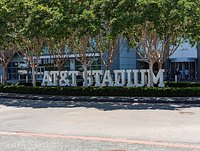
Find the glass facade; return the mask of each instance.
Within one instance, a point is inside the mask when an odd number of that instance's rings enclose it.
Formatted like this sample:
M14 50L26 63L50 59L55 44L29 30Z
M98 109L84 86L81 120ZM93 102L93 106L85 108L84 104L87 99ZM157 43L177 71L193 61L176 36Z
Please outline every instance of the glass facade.
M12 62L8 65L7 70L7 79L9 83L24 82L31 82L32 78L32 70L30 66L23 67L23 64L24 66L25 62L18 62L16 58L13 60L17 62ZM39 64L36 68L36 72L35 70L36 76L36 80L39 82L41 82L45 71L56 71L59 69L53 64L53 60L50 58L42 58L39 60ZM71 59L67 59L65 64L64 65L61 70L74 71L74 70L82 72L83 71L82 64L79 62L74 58L69 58ZM88 70L101 70L102 67L101 60L99 57L95 57L92 62L91 65L88 66Z
M196 51L192 49L191 52L188 46L188 51L185 49L181 49L177 51L174 55L170 56L168 65L163 68L165 68L166 80L174 81L175 77L175 70L178 69L180 73L178 80L182 81L187 80L196 80L199 75L198 65L199 67L199 57L196 57ZM138 57L135 49L128 49L128 46L124 44L119 47L119 49L111 67L111 70L117 70L140 69L148 69L148 64L141 61ZM13 58L7 69L8 82L29 81L30 83L32 77L31 72L31 68L27 66L26 59L22 56L17 55L13 57ZM52 60L48 54L44 54L39 61L39 65L37 66L36 73L36 77L37 81L42 81L44 71L55 71L59 69L54 65ZM83 70L82 64L76 60L73 53L70 59L66 59L66 62L61 70L74 71L78 71L82 72ZM105 70L105 66L98 55L93 59L92 64L88 66L88 70ZM3 76L2 67L1 69L1 76ZM25 64L27 67L23 67ZM121 43L124 41L120 41ZM194 54L191 53L195 52Z
M197 77L197 69L196 62L171 62L170 65L171 72L170 73L170 77L173 81L175 76L175 72L178 68L179 72L178 79L179 81L186 80L195 80Z

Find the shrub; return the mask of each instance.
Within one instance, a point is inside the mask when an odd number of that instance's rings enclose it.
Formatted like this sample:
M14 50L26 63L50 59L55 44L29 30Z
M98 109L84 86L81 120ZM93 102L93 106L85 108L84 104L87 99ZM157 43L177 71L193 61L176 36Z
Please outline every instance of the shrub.
M166 82L165 85L167 87L200 87L200 82Z
M19 82L14 85L17 85L30 86L32 86L32 83L28 82L30 83L24 82ZM41 82L36 82L36 86L41 86Z
M0 85L0 92L11 93L33 94L54 95L76 96L120 96L141 97L195 97L200 96L200 87L172 87L158 88L156 87L152 88L148 87L141 87L143 88L137 87L34 87L30 86L12 85Z

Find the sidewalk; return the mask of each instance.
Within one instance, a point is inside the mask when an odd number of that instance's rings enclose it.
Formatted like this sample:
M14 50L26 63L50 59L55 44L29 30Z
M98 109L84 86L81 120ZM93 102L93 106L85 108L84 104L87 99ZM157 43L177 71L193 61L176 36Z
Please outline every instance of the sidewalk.
M93 102L121 102L140 103L167 103L182 104L180 103L189 104L200 104L200 97L123 97L97 96L99 97L93 96L95 97L87 96L59 96L43 95L29 94L25 94L7 93L0 93L0 98L4 98L23 99L39 100L63 101L74 101Z

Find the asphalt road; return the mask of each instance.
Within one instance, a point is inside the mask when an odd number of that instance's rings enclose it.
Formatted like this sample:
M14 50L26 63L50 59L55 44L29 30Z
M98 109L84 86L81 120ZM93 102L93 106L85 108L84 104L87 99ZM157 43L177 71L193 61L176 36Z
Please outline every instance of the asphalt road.
M111 103L101 102L103 103L91 102L72 102L39 100L17 99L8 99L0 98L0 151L30 151L34 150L41 151L60 151L64 150L77 151L108 151L112 150L149 151L155 151L200 150L200 105L190 104L153 104Z
M180 148L166 147L160 146L146 145L134 144L118 143L99 141L92 141L65 139L60 139L56 138L56 139L49 138L31 137L11 136L0 136L0 143L1 151L181 151L195 150L196 149L178 147Z

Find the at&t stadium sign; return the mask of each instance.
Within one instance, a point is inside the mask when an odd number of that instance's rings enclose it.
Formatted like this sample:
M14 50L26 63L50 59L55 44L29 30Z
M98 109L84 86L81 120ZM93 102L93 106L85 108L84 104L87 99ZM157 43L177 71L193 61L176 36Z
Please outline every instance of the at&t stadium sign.
M97 70L87 71L87 86L120 86L137 87L150 86L150 74L149 70L143 69L139 69L141 70L114 70L112 74L109 70ZM79 71L61 71L59 75L59 71L45 71L42 83L42 86L77 86L77 76L81 74L80 73ZM164 69L160 69L156 76L153 73L153 82L154 84L158 84L159 87L164 87L163 77Z

